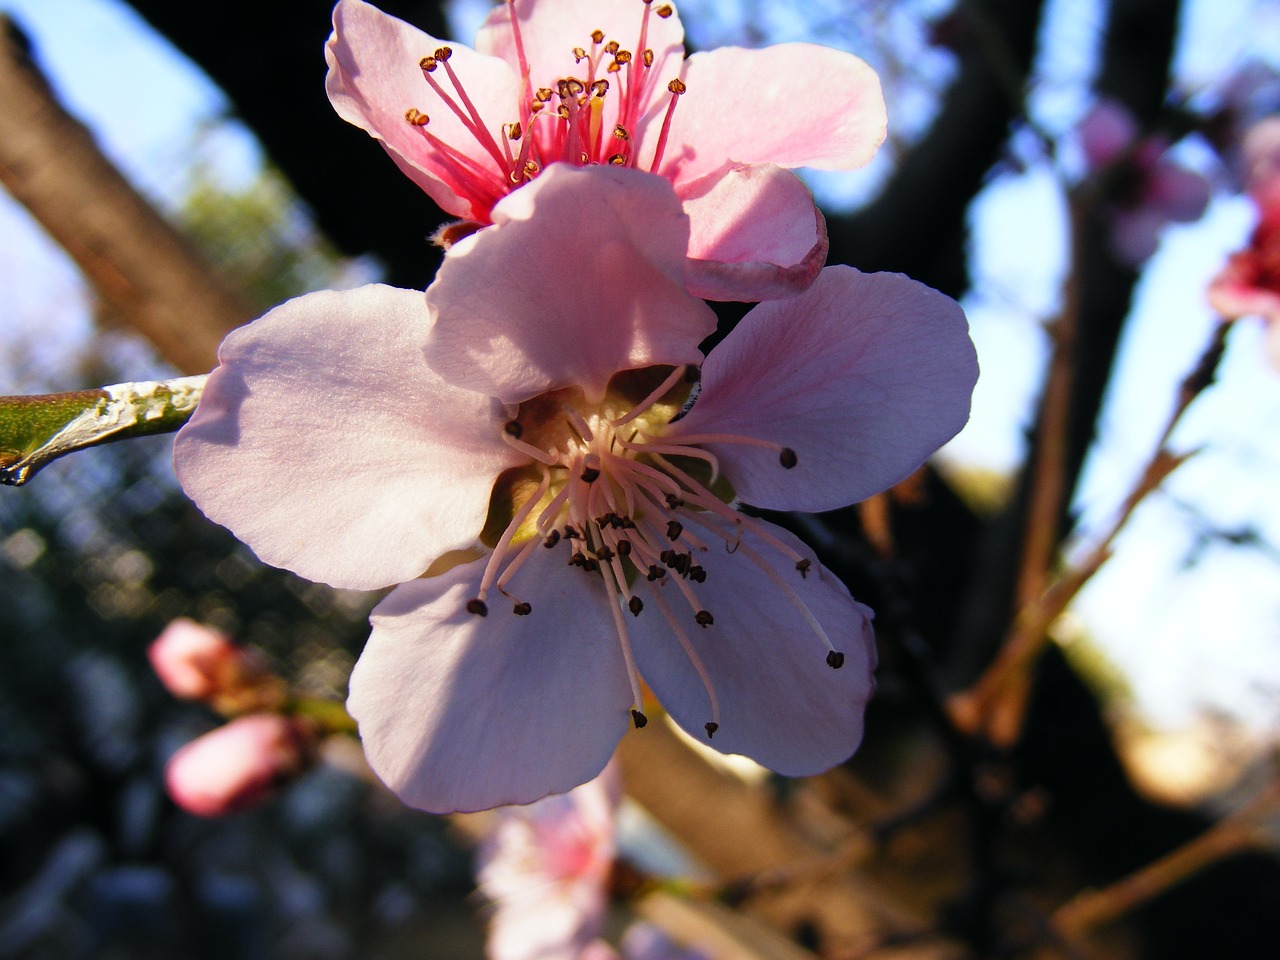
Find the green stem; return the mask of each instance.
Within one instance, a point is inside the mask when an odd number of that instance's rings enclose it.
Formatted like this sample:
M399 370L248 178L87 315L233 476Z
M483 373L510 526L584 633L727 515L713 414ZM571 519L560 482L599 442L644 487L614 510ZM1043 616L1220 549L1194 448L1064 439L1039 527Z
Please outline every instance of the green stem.
M96 389L44 395L0 397L0 483L16 486L26 483L37 471L51 461L72 452L106 442L175 431L191 417L202 394L207 374L160 381L146 381L112 385Z

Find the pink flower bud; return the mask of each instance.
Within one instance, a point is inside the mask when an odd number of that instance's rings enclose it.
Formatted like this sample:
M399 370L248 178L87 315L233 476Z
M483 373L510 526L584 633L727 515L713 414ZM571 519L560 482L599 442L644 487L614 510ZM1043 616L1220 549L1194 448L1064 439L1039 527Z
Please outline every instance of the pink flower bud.
M278 705L282 696L282 686L259 655L218 632L188 619L180 618L172 621L148 649L148 656L157 675L166 688L176 697L209 703L222 712L235 713L256 709L268 709Z
M188 812L202 817L217 817L249 808L264 800L282 784L303 772L313 759L316 736L314 728L306 719L263 713L240 717L186 744L171 757L166 767L166 786L174 802Z

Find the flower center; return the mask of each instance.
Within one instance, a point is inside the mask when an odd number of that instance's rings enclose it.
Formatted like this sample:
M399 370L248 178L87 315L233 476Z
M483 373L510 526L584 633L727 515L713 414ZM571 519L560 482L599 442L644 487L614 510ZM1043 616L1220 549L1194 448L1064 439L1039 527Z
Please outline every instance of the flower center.
M503 427L503 441L530 457L530 466L505 474L496 484L483 540L493 547L477 593L465 606L472 615L488 616L490 595L495 591L511 601L513 615L528 616L535 612L531 601L507 589L516 572L540 549L563 549L568 563L603 584L631 683L635 726L644 726L639 680L624 614L659 616L678 640L707 692L711 719L704 725L709 738L719 727L719 707L714 685L689 635L714 627L716 614L702 598L709 573L700 561L718 540L727 553L738 553L766 574L786 600L794 605L823 646L829 667L840 668L844 660L792 585L744 539L744 534L784 556L801 579L810 573L813 563L765 525L732 508L733 489L721 474L717 457L702 445L710 443L742 443L776 450L780 469L792 469L798 461L793 449L751 436L728 434L667 437L664 429L691 400L694 369L663 367L617 374L599 407L588 407L576 388L553 392L520 404ZM635 588L642 583L655 611L651 612Z
M448 144L431 132L429 115L416 107L406 109L405 118L435 149L442 164L437 172L459 196L467 197L486 220L496 201L538 175L549 163L565 162L580 166L605 163L637 168L637 137L643 125L664 108L662 99L655 96L659 81L653 68L656 54L647 44L651 14L666 19L675 12L669 3L653 7L653 0L640 0L643 10L637 43L629 49L596 28L572 51L579 74L551 79L549 86L533 85L513 0L506 0L519 63L521 90L513 118L495 125L482 116L451 65L452 49L444 45L418 62L424 78L441 104L455 115L475 143ZM654 173L660 167L676 101L687 87L678 77L669 80L661 129L648 169Z

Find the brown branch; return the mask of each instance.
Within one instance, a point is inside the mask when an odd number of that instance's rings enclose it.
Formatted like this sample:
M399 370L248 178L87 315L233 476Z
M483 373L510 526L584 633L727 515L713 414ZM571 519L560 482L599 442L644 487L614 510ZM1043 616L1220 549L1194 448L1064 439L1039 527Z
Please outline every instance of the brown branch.
M0 15L0 182L71 256L100 296L182 373L206 372L216 361L216 347L227 331L253 316L248 307L212 274L209 267L184 238L143 199L103 154L88 129L65 111L30 57L10 20Z
M1180 385L1177 400L1152 455L1109 528L1084 558L1060 574L1039 597L1021 608L996 657L973 686L952 697L949 707L957 726L969 734L983 734L996 745L1009 746L1017 740L1021 727L1022 711L1005 703L1010 697L1015 704L1021 700L1032 664L1048 642L1048 628L1109 557L1113 542L1139 503L1191 454L1175 455L1168 448L1169 438L1188 406L1210 384L1225 347L1227 323L1219 323L1197 364Z

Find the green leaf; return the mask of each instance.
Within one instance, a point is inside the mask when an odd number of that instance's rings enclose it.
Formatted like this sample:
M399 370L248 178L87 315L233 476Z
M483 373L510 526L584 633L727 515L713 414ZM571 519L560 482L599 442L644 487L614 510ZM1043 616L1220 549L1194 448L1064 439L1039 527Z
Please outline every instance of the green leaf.
M44 465L69 453L106 442L175 431L191 417L202 394L207 374L160 381L148 381L118 384L95 389L46 395L0 397L0 483L17 486L25 483Z

